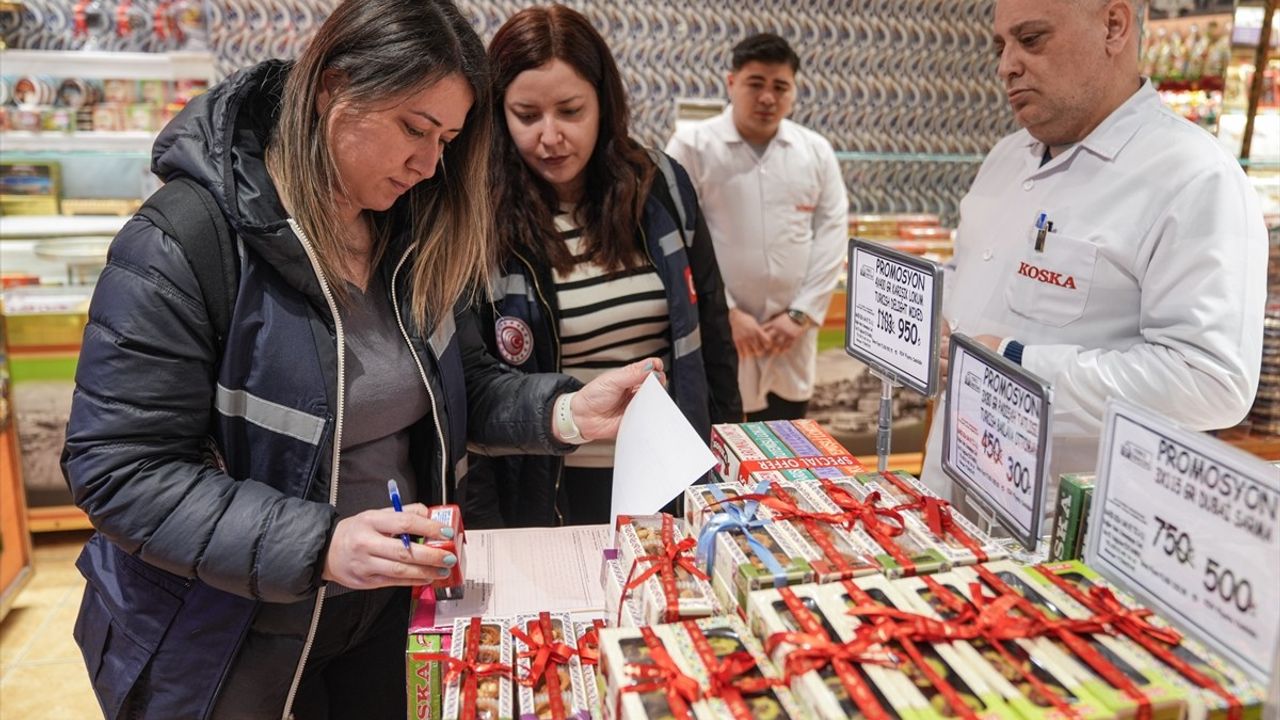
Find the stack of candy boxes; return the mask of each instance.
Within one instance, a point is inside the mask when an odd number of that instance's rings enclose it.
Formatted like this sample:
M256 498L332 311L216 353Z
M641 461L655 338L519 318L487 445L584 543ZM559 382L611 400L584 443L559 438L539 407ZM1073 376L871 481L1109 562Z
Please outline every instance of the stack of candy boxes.
M674 532L665 544L648 548L686 588L672 601L652 575L639 585L634 567L653 568L622 553L605 565L604 586L620 599L610 605L610 628L600 633L603 717L620 719L789 718L1150 718L1154 720L1260 718L1264 691L1196 641L1180 636L1079 562L1026 567L1007 559L1007 552L906 473L872 474L813 422L792 422L718 426L712 430L720 483L692 486L685 495L685 535ZM619 544L634 528L674 522L648 518L621 519ZM705 583L710 583L716 614L705 618Z
M678 720L960 718L1000 719L1093 718L1253 720L1261 717L1264 691L1200 644L1179 635L1077 561L1030 567L1006 559L1004 548L958 516L909 474L871 474L814 423L798 422L716 426L713 438L721 482L690 487L683 516L621 516L601 568L607 618L584 624L556 613L460 621L431 648L411 653L410 676L437 680L443 700L437 714L414 712L415 690L410 688L412 718Z

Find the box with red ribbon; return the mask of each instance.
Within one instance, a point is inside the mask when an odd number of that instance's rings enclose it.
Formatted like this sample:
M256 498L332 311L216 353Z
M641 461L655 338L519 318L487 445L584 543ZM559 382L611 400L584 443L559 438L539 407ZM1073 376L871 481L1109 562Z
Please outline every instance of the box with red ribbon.
M600 632L601 672L605 677L607 689L603 702L605 720L664 720L671 718L690 720L692 703L696 701L699 691L698 683L686 674L686 668L678 662L668 646L674 647L673 625L658 625L638 628L608 628Z
M885 493L864 491L851 479L861 473L851 456L828 454L848 452L811 421L793 421L717 426L718 435L732 448L738 463L737 481L746 488L763 479L793 481L804 491L812 491L811 496L825 496L824 505L837 505L830 509L858 542L877 553L876 559L883 572L893 576L945 571L951 565L935 545L926 527L910 520L910 509L923 504L909 505L889 499ZM814 523L795 523L815 548L820 548L822 537L814 532ZM938 514L940 525L950 520L950 512L944 508ZM831 572L822 572L823 579L840 579ZM851 578L859 573L844 573ZM976 550L977 545L964 536ZM821 492L814 486L821 483Z
M1186 689L1170 682L1164 671L1148 664L1110 634L1107 624L1054 595L1027 575L1024 567L1009 561L955 569L954 574L966 584L979 583L982 591L995 598L1008 597L1016 601L1020 609L1034 621L1047 627L1045 637L1084 671L1082 687L1113 714L1127 717L1132 716L1156 720L1177 720L1182 717L1188 694Z
M492 618L455 619L450 653L443 659L445 670L445 692L443 704L443 717L447 720L512 720L514 708L512 682L513 647L509 633L510 626L507 620Z
M641 607L639 594L626 591L627 579L627 570L623 568L616 548L609 548L604 551L601 575L601 586L604 592L605 604L605 615L610 624L622 627L639 627L646 623Z
M673 628L674 648L669 647L689 669L689 675L699 682L701 697L693 706L694 714L699 720L751 720L755 718L790 719L799 720L805 717L804 710L798 706L785 685L785 679L768 658L758 639L751 634L745 623L737 615L683 622Z
M922 614L903 591L905 582L920 580L913 578L891 581L883 577L870 577L823 586L818 599L831 615L852 616L864 626L870 625L876 634L887 639L885 649L898 658L897 668L903 671L927 706L927 710L939 717L956 717L968 720L1024 720L1019 711L1006 702L1007 698L1023 699L1007 681L1001 687L1007 692L1001 693L979 669L986 664L965 641L950 639L960 631L959 625L944 622L931 613Z
M1026 626L1028 619L1007 601L1002 605L973 597L972 590L955 581L952 573L897 579L893 588L918 614L945 623L966 639L948 642L954 653L968 660L956 668L962 675L979 674L1006 704L1028 720L1047 720L1072 716L1087 720L1111 717L1111 713L1081 687L1081 681L1056 660L1059 656L1042 637L1018 638L1017 628Z
M821 585L801 585L750 593L747 604L748 621L752 630L764 641L764 647L770 658L782 670L794 697L814 717L823 720L841 720L854 717L880 718L895 717L913 717L923 702L919 700L913 709L910 703L910 684L905 675L891 667L893 659L870 637L849 643L836 627L844 623L842 618L832 616L819 600Z
M802 720L808 716L793 700L782 679L744 623L734 615L644 628L610 629L601 632L602 671L609 678L604 717L619 720L750 720L757 717L781 720Z
M599 718L603 716L601 701L606 691L604 676L599 671L600 660L599 633L607 626L604 620L597 619L589 622L575 622L575 631L578 637L577 648L588 706L592 718Z
M747 593L753 590L808 582L813 579L813 569L805 558L789 522L775 519L772 512L735 483L694 485L686 491L686 514L697 537L697 556L699 567L712 576L716 596L726 608L744 607ZM756 489L767 492L768 480Z
M1140 659L1141 664L1187 690L1187 719L1192 720L1207 718L1243 718L1261 715L1266 689L1249 680L1245 674L1195 640L1180 634L1164 619L1141 607L1131 597L1115 588L1093 570L1079 561L1070 561L1020 569L1022 575L1037 586L1037 590L1058 603L1068 615L1076 618L1091 616L1104 618L1118 642Z
M995 541L909 473L897 471L893 472L860 474L856 478L872 492L877 492L907 518L914 532L943 556L949 566L971 565L1005 558L1008 554L1005 546Z
M800 490L808 494L818 506L845 513L851 518L851 534L875 553L871 557L880 567L883 574L890 577L930 574L947 570L951 566L934 545L925 538L918 527L897 508L895 503L851 477L836 478L821 478L817 482L801 484Z
M803 485L778 478L769 482L761 482L754 493L747 495L769 509L775 521L784 521L792 532L790 539L813 570L813 580L820 582L832 582L881 572L881 565L874 559L880 549L850 530L858 521L857 517L827 503L816 501ZM752 478L767 478L781 473L755 473Z
M719 608L710 584L710 576L697 566L695 554L696 541L682 533L671 515L618 516L615 543L622 566L627 571L627 581L624 587L626 595L636 593L647 625L715 615Z
M520 720L588 720L591 716L578 651L578 638L574 622L567 613L543 613L517 615L511 623L511 635L515 641L517 695Z

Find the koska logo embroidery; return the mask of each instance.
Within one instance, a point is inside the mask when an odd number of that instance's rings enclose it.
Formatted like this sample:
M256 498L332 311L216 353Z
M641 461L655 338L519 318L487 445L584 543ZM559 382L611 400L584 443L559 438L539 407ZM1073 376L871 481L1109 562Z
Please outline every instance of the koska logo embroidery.
M533 337L529 327L522 319L510 317L499 317L495 324L495 331L499 353L504 361L513 366L520 366L530 358L533 348Z
M1074 277L1069 275L1064 277L1062 273L1040 268L1025 262L1021 262L1017 273L1043 283L1050 284L1063 288L1075 290L1077 286Z

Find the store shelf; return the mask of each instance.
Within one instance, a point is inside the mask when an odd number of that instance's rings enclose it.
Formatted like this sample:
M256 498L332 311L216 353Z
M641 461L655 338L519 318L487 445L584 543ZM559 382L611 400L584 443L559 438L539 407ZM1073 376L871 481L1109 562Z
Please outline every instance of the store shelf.
M114 236L130 218L126 216L62 216L54 215L36 216L6 215L0 217L0 240L21 239L40 239L56 237L97 236Z
M837 151L835 154L838 161L859 162L923 162L946 163L980 163L986 156L981 154L960 154L902 153L888 153Z
M213 82L216 78L212 53L202 52L140 53L134 52L9 50L0 51L0 63L6 76L39 75L51 75L55 77L79 77L105 79L137 79L164 80L199 79Z
M32 533L93 529L92 523L83 511L72 505L59 506L29 507L27 513L28 526Z
M9 154L48 154L61 155L81 153L100 155L105 153L135 156L149 156L157 133L145 131L88 132L65 133L47 132L9 131L0 134L0 151Z

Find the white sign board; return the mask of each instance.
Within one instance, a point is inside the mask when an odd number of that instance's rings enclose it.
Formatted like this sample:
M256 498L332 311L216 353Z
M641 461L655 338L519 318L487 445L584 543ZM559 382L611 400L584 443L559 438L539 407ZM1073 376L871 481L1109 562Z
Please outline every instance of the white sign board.
M942 467L945 473L991 509L1003 526L1029 550L1034 550L1040 535L1048 461L1051 391L1047 383L960 333L951 338L945 413Z
M934 322L941 317L942 269L935 263L862 240L850 240L847 285L846 352L888 379L930 397L937 391L939 327Z
M1105 419L1085 557L1088 564L1248 672L1259 683L1269 682L1280 637L1280 470L1209 436L1183 430L1147 411L1112 400Z

